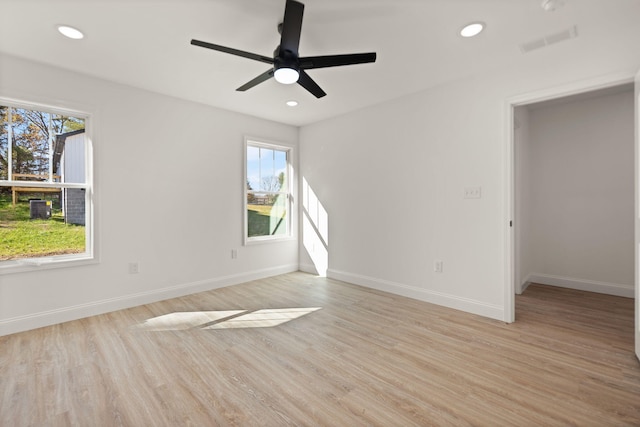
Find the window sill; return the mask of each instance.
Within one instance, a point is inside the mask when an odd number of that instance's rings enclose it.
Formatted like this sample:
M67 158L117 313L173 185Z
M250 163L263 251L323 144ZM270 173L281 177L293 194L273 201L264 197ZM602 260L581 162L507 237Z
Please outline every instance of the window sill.
M245 246L257 245L271 243L286 242L295 241L297 237L291 236L284 237L261 237L245 238L245 243L244 241Z
M79 254L81 255L48 257L4 261L0 262L0 275L4 275L17 273L30 272L60 268L69 268L93 264L97 264L98 260L93 256L86 254Z

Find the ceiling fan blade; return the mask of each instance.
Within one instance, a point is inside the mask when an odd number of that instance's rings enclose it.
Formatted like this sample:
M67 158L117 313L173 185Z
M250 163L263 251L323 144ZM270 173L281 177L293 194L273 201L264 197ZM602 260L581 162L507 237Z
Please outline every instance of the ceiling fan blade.
M287 0L283 19L280 46L280 56L284 57L287 55L282 55L283 52L288 51L296 57L298 56L298 50L300 39L304 9L304 4L301 3L294 0Z
M190 44L197 46L235 55L262 62L273 64L273 58L268 57L252 53L231 48L223 46L201 41L192 39Z
M310 69L331 67L367 63L371 63L376 61L376 52L370 53L349 54L337 55L332 55L308 57L300 58L300 69Z
M297 82L299 84L303 87L308 91L318 98L324 97L326 94L319 86L304 70L300 70L299 78Z
M274 71L273 69L269 69L269 70L264 73L263 73L258 76L240 87L235 90L237 91L245 91L273 77Z

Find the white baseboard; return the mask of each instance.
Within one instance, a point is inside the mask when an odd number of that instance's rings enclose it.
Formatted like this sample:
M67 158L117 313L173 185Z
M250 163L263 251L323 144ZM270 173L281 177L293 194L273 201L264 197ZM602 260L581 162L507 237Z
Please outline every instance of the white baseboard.
M633 285L627 285L595 281L566 277L536 273L532 273L527 278L528 283L535 283L573 289L618 296L630 298L635 298L635 290Z
M427 290L406 285L361 275L330 269L329 269L326 275L330 278L374 289L399 295L474 314L498 320L505 321L505 314L504 307L440 292Z
M134 294L41 312L23 316L0 320L0 336L6 335L61 323L155 302L238 284L287 273L298 271L298 265L291 264L221 277L167 287L162 289Z
M527 288L531 283L531 275L528 275L523 281L523 282L518 285L516 285L515 293L519 295L521 295Z

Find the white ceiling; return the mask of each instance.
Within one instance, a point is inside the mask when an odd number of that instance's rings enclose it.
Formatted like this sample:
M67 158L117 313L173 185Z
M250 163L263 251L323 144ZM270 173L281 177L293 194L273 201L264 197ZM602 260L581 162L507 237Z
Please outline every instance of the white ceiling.
M375 51L379 55L376 63L308 71L328 95L318 100L298 85L280 85L272 79L246 92L239 92L235 89L268 69L267 64L189 45L193 38L271 57L279 41L277 26L283 15L285 0L0 0L0 52L54 65L136 87L292 125L303 125L395 98L476 73L487 72L521 61L546 61L553 67L555 61L570 61L572 55L587 55L594 50L613 49L622 40L640 41L640 0L565 0L565 6L551 13L543 11L540 0L306 0L300 47L301 56L366 52ZM578 37L524 55L518 45L574 26L578 28ZM462 25L478 19L487 23L486 31L474 39L464 39L457 34ZM85 40L67 40L56 32L56 23L76 26L86 34ZM290 98L301 104L293 109L284 105Z

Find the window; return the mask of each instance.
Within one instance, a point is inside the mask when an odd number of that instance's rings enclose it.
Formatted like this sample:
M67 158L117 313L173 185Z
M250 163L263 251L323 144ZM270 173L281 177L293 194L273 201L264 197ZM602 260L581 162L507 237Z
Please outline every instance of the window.
M29 267L92 258L90 209L91 203L91 189L89 175L91 168L87 130L87 118L79 113L5 103L0 100L0 270Z
M291 148L247 140L245 154L246 211L245 220L245 241L250 242L270 240L291 236L291 225L290 164Z

